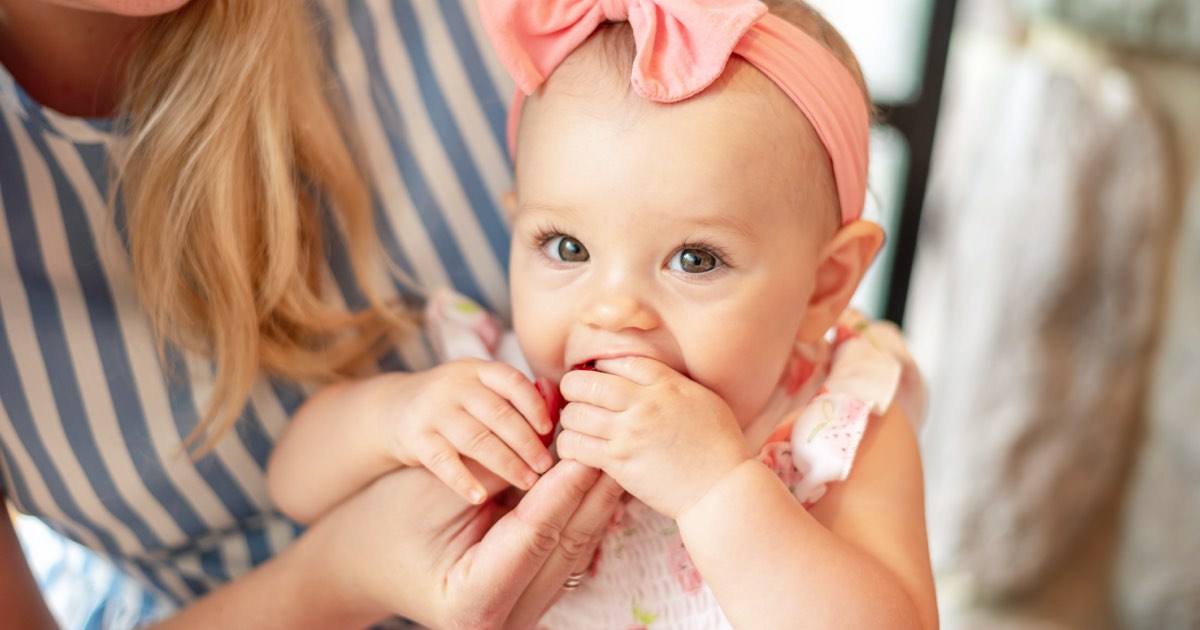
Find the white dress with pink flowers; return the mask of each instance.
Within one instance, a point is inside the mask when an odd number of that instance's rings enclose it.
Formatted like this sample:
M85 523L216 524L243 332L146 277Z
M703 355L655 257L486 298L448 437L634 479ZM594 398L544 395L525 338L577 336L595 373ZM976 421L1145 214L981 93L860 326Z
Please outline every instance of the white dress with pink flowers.
M850 474L857 448L869 421L885 412L893 403L901 405L910 421L919 422L925 408L922 383L896 327L888 322L869 322L855 311L846 312L826 342L799 350L808 366L802 383L796 383L789 395L776 396L780 423L758 455L806 508L821 498L829 484L844 480ZM689 556L674 522L634 499L617 508L586 578L578 588L565 593L538 623L539 630L629 630L639 628L693 630L731 627ZM442 296L430 313L434 339L442 339L446 358L473 356L502 358L523 367L521 357L510 354L515 345L502 341L496 325L486 314L453 296Z

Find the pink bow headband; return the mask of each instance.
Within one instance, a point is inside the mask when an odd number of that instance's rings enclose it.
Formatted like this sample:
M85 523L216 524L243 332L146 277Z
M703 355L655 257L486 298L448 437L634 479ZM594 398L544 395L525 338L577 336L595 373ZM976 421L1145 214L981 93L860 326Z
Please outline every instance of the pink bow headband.
M837 189L843 225L861 216L866 187L869 119L866 102L853 75L828 49L793 24L767 12L767 7L757 0L479 0L484 26L502 62L518 86L508 122L509 152L515 152L516 131L523 95L532 94L565 58L606 21L629 21L637 49L631 81L636 92L644 98L665 103L680 101L701 92L720 77L731 54L737 54L761 71L786 93L812 124L830 157Z

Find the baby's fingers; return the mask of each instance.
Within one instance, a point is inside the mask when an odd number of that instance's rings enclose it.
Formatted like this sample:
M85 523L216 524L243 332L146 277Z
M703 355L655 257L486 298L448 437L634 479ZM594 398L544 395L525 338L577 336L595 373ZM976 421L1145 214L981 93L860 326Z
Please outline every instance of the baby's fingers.
M541 395L525 375L513 367L499 363L492 363L479 371L478 376L483 384L502 398L540 434L546 434L553 430L550 414Z
M470 472L460 457L459 453L447 439L437 433L429 433L414 450L416 455L421 464L455 492L471 503L478 505L487 499L487 492L477 477Z
M535 431L531 421L500 394L493 391L481 390L478 395L473 395L464 401L464 409L476 420L484 425L510 449L535 471L543 474L554 464L546 446ZM545 405L533 385L526 383L538 398L538 404L544 413Z
M618 412L626 410L633 404L640 388L638 385L621 376L598 371L573 370L563 376L559 385L562 396L568 401L588 404L600 408Z
M464 414L463 420L448 424L443 429L443 435L458 452L476 461L492 472L519 488L528 490L537 480L539 475L517 456L510 447L495 434L488 426L474 418ZM525 424L525 430L532 435L532 430ZM544 449L538 441L538 447Z

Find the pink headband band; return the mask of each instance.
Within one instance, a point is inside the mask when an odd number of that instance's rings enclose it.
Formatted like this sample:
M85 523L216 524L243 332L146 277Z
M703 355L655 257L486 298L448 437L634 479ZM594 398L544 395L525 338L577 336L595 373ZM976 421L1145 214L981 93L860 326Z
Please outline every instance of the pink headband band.
M869 119L866 103L855 77L828 49L791 23L767 12L767 7L757 0L479 0L484 26L502 62L518 86L508 121L509 152L515 152L517 126L524 95L532 94L565 58L606 21L629 21L637 49L632 76L633 88L645 99L666 103L680 101L701 92L720 77L731 54L738 54L781 88L810 121L830 157L844 224L860 217L866 191Z

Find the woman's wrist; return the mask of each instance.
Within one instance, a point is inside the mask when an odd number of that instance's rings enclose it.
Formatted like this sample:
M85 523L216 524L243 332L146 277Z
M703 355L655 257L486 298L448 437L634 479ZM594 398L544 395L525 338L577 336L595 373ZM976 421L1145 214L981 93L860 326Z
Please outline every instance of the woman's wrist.
M320 543L314 544L306 533L290 547L250 572L232 581L153 626L160 629L181 628L244 627L265 628L346 628L365 627L385 617L386 613L374 613L348 595L337 576L330 576L328 554L322 556Z
M278 592L289 594L281 600L290 603L294 623L286 627L362 628L387 617L391 612L362 598L362 589L356 588L357 581L354 576L340 575L338 559L332 557L336 552L336 545L324 539L325 529L317 524L296 540L294 544L263 566L264 571L280 574L267 580L277 580Z

